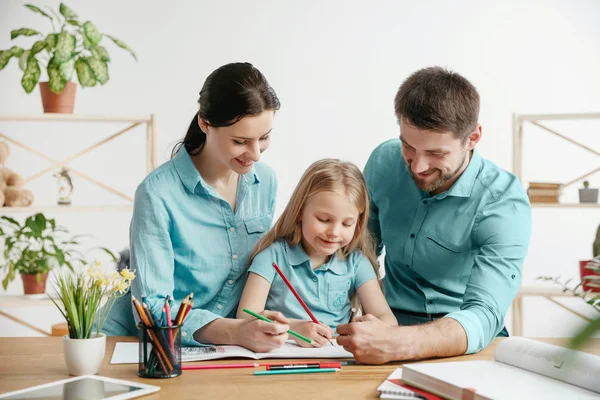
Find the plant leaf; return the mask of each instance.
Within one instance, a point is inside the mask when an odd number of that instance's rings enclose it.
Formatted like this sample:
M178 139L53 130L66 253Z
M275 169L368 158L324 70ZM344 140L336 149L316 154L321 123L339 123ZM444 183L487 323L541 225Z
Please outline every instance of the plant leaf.
M30 51L30 57L32 57L46 48L46 44L45 40L41 40L35 42Z
M30 50L25 50L19 59L19 68L24 72L26 68L28 59L29 57Z
M103 46L99 46L92 48L91 51L94 57L99 59L103 61L104 62L109 62L110 58L107 51L106 50Z
M92 70L97 81L103 86L109 79L108 68L106 63L99 59L94 57L85 57L85 59Z
M14 46L9 49L4 51L0 51L0 70L2 70L8 63L12 57L20 57L24 52L24 50L16 46Z
M76 68L78 79L82 87L92 87L96 85L96 79L93 72L91 68L85 59L86 58L79 58L76 62Z
M52 92L57 93L61 93L65 86L67 82L64 78L61 72L61 67L65 64L57 62L54 56L48 63L47 71L49 79L48 84Z
M45 40L46 42L46 47L49 51L55 48L58 41L58 34L54 33L52 33L47 36Z
M11 40L13 40L18 37L21 36L28 36L41 35L41 33L35 30L27 28L19 28L21 29L12 30L11 33Z
M101 46L98 46L91 49L92 53L93 56L105 62L109 62L110 61L110 57L107 52L105 48Z
M594 334L595 332L600 331L600 318L597 318L586 325L576 336L572 338L570 345L572 348L577 349L581 348Z
M94 24L89 21L88 21L83 24L84 32L85 37L91 42L92 46L93 47L99 44L102 39L102 35Z
M13 225L17 228L21 228L21 226L19 222L12 218L7 216L0 216L0 220L1 219L8 222L12 225Z
M62 64L59 67L60 74L63 79L66 83L70 81L71 81L73 74L75 70L75 57Z
M52 20L54 19L48 14L36 6L34 5L29 4L25 4L24 6L31 10L40 14Z
M72 19L68 19L67 22L68 23L71 25L78 27L81 27L81 23L79 21Z
M60 3L59 10L60 13L64 16L66 20L74 19L78 18L77 14L71 9L63 3Z
M60 63L65 62L71 58L76 46L76 37L66 31L61 31L58 35L54 57L56 58L56 61Z
M137 57L132 49L128 46L122 41L112 36L105 34L104 36L108 37L110 39L119 47L129 52L134 58L137 62Z
M41 73L40 67L38 62L36 58L32 57L27 62L27 66L21 81L22 86L27 94L31 93L37 84L39 80Z

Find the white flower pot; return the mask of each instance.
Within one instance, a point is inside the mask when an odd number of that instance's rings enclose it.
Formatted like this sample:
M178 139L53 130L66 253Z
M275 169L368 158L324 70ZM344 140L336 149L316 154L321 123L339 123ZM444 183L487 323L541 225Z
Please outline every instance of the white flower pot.
M88 339L71 339L68 334L63 337L63 346L65 361L69 374L76 376L81 375L96 374L99 370L105 355L106 339L106 335L101 333L97 337Z

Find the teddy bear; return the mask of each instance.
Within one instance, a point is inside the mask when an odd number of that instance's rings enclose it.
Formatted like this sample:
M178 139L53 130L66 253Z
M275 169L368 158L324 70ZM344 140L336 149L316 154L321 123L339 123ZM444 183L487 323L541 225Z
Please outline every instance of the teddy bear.
M32 204L34 197L32 192L26 189L22 189L25 180L18 174L5 167L5 164L10 154L10 150L8 144L5 142L0 142L0 206L11 207L26 207Z

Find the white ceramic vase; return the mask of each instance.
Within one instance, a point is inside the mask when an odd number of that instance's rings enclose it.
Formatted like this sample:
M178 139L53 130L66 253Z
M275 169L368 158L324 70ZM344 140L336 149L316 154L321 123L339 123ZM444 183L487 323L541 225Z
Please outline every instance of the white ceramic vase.
M88 339L71 339L68 334L63 337L63 346L65 361L69 374L75 376L92 374L96 374L99 370L105 355L106 341L106 335L101 333L95 337Z

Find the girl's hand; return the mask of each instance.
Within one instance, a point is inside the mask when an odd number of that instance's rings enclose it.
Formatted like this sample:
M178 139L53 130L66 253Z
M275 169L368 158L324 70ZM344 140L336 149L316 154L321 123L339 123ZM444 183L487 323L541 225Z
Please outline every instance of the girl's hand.
M258 313L276 322L271 323L257 319L244 319L238 327L236 334L235 343L248 349L255 352L268 352L280 347L288 340L288 336L287 332L290 328L288 319L283 316L280 312L265 311Z
M290 320L290 329L312 340L312 345L292 335L289 336L301 347L321 347L324 345L328 344L334 333L329 326L321 324L317 324L310 320Z

